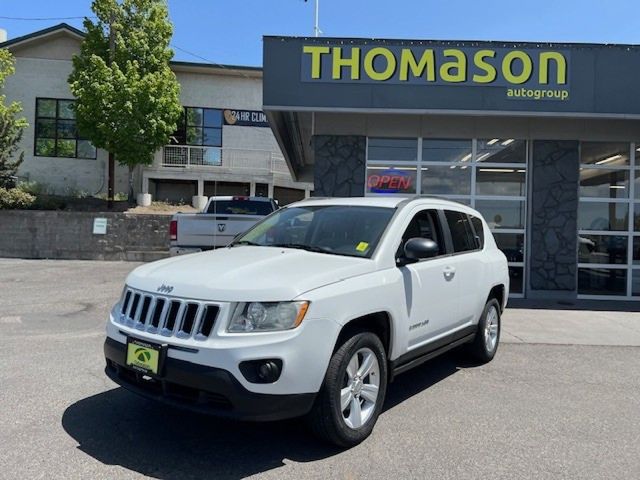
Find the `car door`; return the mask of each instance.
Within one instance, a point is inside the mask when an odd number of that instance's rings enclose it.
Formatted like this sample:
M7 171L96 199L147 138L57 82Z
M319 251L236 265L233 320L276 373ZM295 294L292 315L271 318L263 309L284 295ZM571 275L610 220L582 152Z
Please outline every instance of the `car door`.
M469 215L465 212L446 209L444 215L450 235L453 253L450 263L458 282L459 294L459 320L457 326L469 325L476 322L481 312L486 299L480 298L483 292L488 291L488 287L483 289L482 281L486 278L482 250L484 239L484 231L476 231ZM482 222L477 219L481 227Z
M456 277L451 274L451 257L448 252L440 217L436 209L423 209L415 212L404 232L396 255L399 262L403 280L408 321L407 328L409 350L425 345L441 336L451 329L451 325L456 323L459 315L458 284ZM405 241L415 237L428 238L435 241L441 249L439 255L413 263L403 264L402 258Z

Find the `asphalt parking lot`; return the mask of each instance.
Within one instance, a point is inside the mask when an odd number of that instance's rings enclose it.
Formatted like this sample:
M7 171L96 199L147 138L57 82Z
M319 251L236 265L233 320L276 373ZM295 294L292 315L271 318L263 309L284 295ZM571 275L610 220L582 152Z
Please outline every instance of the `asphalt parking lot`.
M386 405L372 436L360 446L344 452L317 442L299 420L267 424L235 423L169 409L140 398L116 386L103 373L102 341L107 311L119 294L125 274L137 265L131 263L0 260L0 479L53 478L123 479L136 478L183 479L234 479L248 477L282 479L430 478L435 479L640 479L640 346L617 346L609 339L596 346L597 341L549 344L529 325L523 334L509 330L494 362L480 368L469 364L454 352L398 377L390 388ZM630 340L639 332L640 312L624 317ZM561 315L540 312L552 322L563 322Z

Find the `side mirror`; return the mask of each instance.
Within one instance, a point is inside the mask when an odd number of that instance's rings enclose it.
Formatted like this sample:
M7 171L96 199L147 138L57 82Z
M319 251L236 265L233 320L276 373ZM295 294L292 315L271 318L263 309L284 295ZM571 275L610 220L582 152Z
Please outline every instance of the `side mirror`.
M413 261L417 261L423 259L430 258L438 255L440 251L438 244L434 241L430 239L415 237L406 241L404 248L404 256L406 260Z

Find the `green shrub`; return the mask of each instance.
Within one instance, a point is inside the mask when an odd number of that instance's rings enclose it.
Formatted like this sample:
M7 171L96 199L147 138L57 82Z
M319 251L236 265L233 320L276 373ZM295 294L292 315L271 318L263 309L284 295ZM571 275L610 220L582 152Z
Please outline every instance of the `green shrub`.
M45 183L34 181L22 181L18 183L17 188L22 191L36 196L43 194L49 194L51 190L49 185Z
M0 209L25 209L29 208L34 204L36 197L17 188L8 189L0 188Z
M42 194L44 195L38 195L32 205L31 208L35 210L64 210L67 205L65 198L59 196Z
M128 195L122 192L118 192L114 194L114 201L124 201L128 200ZM107 193L101 193L94 196L97 198L104 200L107 200Z

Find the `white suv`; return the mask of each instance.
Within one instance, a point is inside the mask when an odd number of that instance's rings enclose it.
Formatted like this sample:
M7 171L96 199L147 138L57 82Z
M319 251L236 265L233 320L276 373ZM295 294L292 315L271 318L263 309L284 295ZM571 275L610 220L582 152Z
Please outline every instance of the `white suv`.
M507 262L479 213L461 204L434 198L357 198L309 199L276 211L222 249L167 259L138 267L128 276L121 300L111 309L105 345L106 373L116 382L147 397L208 413L254 420L273 420L306 415L315 433L343 447L358 444L370 434L383 406L387 386L394 376L463 343L477 360L484 363L494 358L500 336L500 318L507 301L509 282Z

